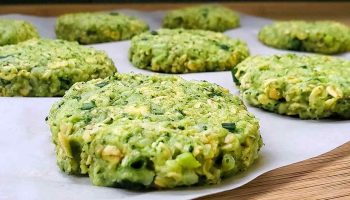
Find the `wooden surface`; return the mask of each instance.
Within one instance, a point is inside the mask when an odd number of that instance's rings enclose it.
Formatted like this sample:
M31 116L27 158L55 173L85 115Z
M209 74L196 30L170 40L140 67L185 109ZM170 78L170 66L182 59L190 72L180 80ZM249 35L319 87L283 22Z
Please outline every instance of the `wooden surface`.
M262 175L251 182L239 188L229 191L200 198L200 200L230 200L234 199L245 200L315 200L338 199L350 200L350 143L348 143L330 152L318 157L277 169Z
M278 200L283 199L299 200L306 199L317 199L321 200L330 199L350 199L350 142L337 149L324 155L305 161L268 172L249 183L237 189L205 197L201 198L203 200L212 199L219 200L238 199L242 200L247 199L274 199ZM350 25L350 3L305 3L299 2L297 3L230 3L226 5L236 10L254 15L276 19L331 19L340 21ZM11 13L19 13L46 16L53 16L69 12L88 11L106 10L126 8L144 10L160 10L169 9L187 6L188 4L99 4L95 5L32 5L28 6L20 5L0 5L0 14Z
M265 17L277 19L311 19L309 20L318 19L329 19L341 21L350 25L350 2L330 2L318 3L288 2L281 3L271 2L257 3L259 2L248 2L246 3L239 2L235 3L224 3L224 5L245 13ZM0 14L11 13L19 13L46 16L53 16L71 12L88 11L110 10L115 9L121 9L126 8L150 11L148 10L160 10L177 8L187 6L192 4L177 3L179 4L160 3L148 4L129 4L72 4L68 5L62 4L34 5L0 5Z

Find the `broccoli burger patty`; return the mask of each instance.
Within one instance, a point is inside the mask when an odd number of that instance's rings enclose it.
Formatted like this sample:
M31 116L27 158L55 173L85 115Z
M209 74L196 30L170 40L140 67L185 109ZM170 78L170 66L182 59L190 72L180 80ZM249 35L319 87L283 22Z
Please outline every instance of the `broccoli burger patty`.
M243 97L252 105L263 108L267 110L281 114L294 115L304 119L315 119L333 117L350 118L350 61L333 57L316 55L304 56L300 56L293 54L285 55L261 56L250 57L238 65L233 71L234 78L240 89Z
M93 185L131 188L171 188L179 186L184 186L208 184L216 184L224 177L232 175L249 167L258 156L258 152L262 143L257 119L247 111L241 100L222 87L206 82L188 81L176 76L121 74L117 73L106 79L97 79L86 82L76 83L65 95L61 100L53 105L48 118L48 123L51 129L53 141L56 146L57 162L60 168L66 173L79 175L88 174Z
M96 50L92 48L84 47L79 45L75 42L71 42L60 40L38 39L33 39L14 45L7 45L0 48L0 96L61 96L76 82L85 81L96 78L103 78L112 75L117 71L112 61L105 52Z

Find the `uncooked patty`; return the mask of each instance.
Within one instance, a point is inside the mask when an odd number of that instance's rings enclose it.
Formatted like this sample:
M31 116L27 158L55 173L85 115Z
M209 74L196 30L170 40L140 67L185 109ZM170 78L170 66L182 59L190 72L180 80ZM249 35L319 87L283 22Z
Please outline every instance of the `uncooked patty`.
M142 187L151 188L170 188L181 186L212 184L219 183L223 177L230 176L248 168L258 156L258 152L262 143L257 119L247 111L241 100L222 87L207 82L187 81L177 76L122 74L117 73L106 79L97 79L86 82L76 83L59 102L55 103L50 112L48 120L52 133L53 142L56 146L57 162L60 168L68 174L88 174L93 184L102 186L121 187L134 189Z
M303 21L285 21L283 22L277 22L266 26L261 29L259 33L259 40L266 44L266 45L281 49L285 49L299 51L303 51L320 53L325 54L333 54L345 52L350 50L350 28L342 24L336 22L326 21L307 22Z
M148 30L148 25L141 20L135 17L125 15L120 13L115 12L107 13L100 12L96 13L79 13L67 14L59 17L57 21L56 28L56 34L58 38L70 41L77 41L82 44L87 44L107 42L123 40L129 39L136 35Z
M218 71L230 70L249 55L249 51L245 42L235 39L230 38L227 36L217 32L198 30L172 29L159 29L161 30L143 33L133 38L131 43L131 47L129 50L129 59L136 67L158 72L175 73L188 73L195 72Z
M12 44L16 44L20 42L28 40L33 38L37 38L40 36L39 35L35 27L30 23L26 21L20 20L4 19L0 19L0 46Z
M166 15L163 20L163 28L174 28L197 29L208 30L221 32L238 27L240 24L240 19L238 14L231 9L216 5L203 5L199 6L190 7L171 11L169 11Z
M304 119L315 119L333 117L350 118L350 61L333 57L313 55L309 56L299 56L292 54L286 54L288 55L258 56L248 58L236 67L233 72L235 80L241 91L243 98L253 105L279 114L294 115Z
M113 74L116 70L112 61L103 51L99 51L91 48L81 46L74 42L70 42L61 40L33 39L14 45L9 45L0 47L0 96L61 96L76 82L85 81L96 78L103 78Z

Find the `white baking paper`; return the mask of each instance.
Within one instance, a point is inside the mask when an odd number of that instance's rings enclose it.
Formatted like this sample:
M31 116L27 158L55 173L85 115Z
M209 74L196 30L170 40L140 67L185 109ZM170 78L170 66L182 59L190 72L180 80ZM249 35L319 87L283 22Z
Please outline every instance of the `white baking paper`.
M54 147L51 141L49 129L44 120L48 113L51 106L59 98L13 98L1 97L0 102L0 181L0 199L48 199L52 200L69 199L83 200L92 199L139 199L143 200L150 199L154 200L163 199L189 199L233 189L238 187L252 180L265 172L323 154L345 143L350 141L350 120L344 120L302 120L270 113L260 109L248 106L249 110L260 120L261 132L265 144L260 153L260 157L252 167L247 171L238 175L225 180L219 185L200 187L182 188L170 190L154 191L133 191L122 189L92 186L87 177L81 177L69 176L59 171L55 159ZM276 54L287 53L291 51L278 50L264 46L257 39L257 34L260 27L271 22L271 20L241 14L241 28L225 32L228 36L245 40L248 44L252 55L261 54ZM128 41L90 45L94 47L106 51L113 60L121 73L131 72L152 74L153 73L138 69L132 66L127 57L128 49L130 45ZM197 73L180 75L186 79L193 80L206 80L220 85L231 90L234 94L238 94L238 90L234 86L230 72L212 72L210 73ZM12 14L0 16L0 18L7 18L24 19L30 21L37 26L41 35L48 38L55 38L54 27L55 18L45 18ZM164 12L155 12L149 13L127 10L123 10L123 12L141 17L149 23L152 29L159 27ZM350 52L336 56L350 59Z

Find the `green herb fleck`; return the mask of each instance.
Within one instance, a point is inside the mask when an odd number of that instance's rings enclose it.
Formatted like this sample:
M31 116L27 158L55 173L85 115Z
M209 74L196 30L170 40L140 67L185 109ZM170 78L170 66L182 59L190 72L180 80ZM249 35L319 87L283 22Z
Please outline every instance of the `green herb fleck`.
M156 31L151 31L151 33L150 31L151 35L158 35L158 32Z
M89 36L94 35L98 34L97 33L97 31L93 29L88 29L90 30L87 30L86 34Z
M62 83L62 87L65 88L69 89L68 88L72 85L72 80L68 77L59 77L60 82Z
M238 69L235 67L233 67L231 72L232 74L233 80L237 87L238 86L240 85L240 82L235 75L236 74Z
M84 103L81 108L81 110L90 110L95 107L96 107L96 106L95 102L87 102L89 103Z
M3 55L5 56L0 55L0 59L4 59L9 57L13 55Z
M303 45L302 41L297 38L294 38L289 41L290 43L290 45L288 49L291 50L301 50L303 49Z
M177 109L176 111L180 113L181 115L186 116L186 114L182 111L184 110Z
M221 124L223 128L227 129L229 132L233 133L235 131L236 127L235 123L223 123Z
M152 113L156 115L162 115L165 113L159 109L152 109Z
M118 16L120 14L117 12L110 12L109 14L113 16Z
M92 117L90 116L86 116L84 119L84 123L87 124L92 121Z
M75 100L80 101L81 99L81 97L79 96L73 96L72 99L77 99Z
M193 145L190 145L188 149L188 151L192 153L194 149Z
M107 85L109 83L107 82L101 82L94 85L96 85L96 86L101 88Z
M206 8L201 10L202 14L203 17L207 18L208 16L209 10Z
M224 44L220 44L220 46L219 44L220 48L226 51L227 51L231 48L230 47Z
M222 96L222 92L218 90L213 89L215 88L210 88L210 90L208 89L206 90L210 92L208 95L208 97L212 98L213 97L218 96Z

